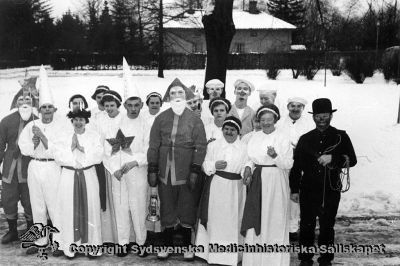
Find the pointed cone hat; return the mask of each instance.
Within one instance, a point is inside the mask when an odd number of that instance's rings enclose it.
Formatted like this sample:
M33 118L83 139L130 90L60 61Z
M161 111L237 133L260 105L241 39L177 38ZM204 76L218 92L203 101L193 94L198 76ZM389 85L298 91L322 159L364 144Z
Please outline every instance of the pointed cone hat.
M170 96L169 98L171 88L175 87L179 87L183 88L185 92L186 100L192 99L194 98L194 94L191 89L190 89L183 84L178 78L175 78L175 79L168 87L163 99L163 102L169 102L170 100Z
M134 82L132 80L132 74L129 66L124 56L123 58L123 76L124 96L124 101L132 97L137 97L141 98L138 88Z
M43 65L42 64L40 69L39 76L38 84L39 94L39 108L44 104L50 104L54 105L54 101L52 92L49 86L48 85L48 78L47 73Z

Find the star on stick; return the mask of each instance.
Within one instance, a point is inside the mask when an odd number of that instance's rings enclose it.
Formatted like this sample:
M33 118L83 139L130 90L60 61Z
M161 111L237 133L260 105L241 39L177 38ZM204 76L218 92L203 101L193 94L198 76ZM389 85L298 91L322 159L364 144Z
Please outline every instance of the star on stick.
M112 146L112 151L111 155L115 154L116 153L121 150L129 154L131 153L130 145L134 139L134 136L126 137L125 136L121 130L122 129L119 129L115 138L107 139L106 139L108 143Z

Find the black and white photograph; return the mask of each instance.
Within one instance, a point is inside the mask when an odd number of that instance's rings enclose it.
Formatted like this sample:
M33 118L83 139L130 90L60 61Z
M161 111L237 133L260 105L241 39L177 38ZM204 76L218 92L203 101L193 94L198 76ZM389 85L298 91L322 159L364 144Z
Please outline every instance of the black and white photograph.
M400 265L400 1L396 0L0 0L0 265L226 265L261 266Z

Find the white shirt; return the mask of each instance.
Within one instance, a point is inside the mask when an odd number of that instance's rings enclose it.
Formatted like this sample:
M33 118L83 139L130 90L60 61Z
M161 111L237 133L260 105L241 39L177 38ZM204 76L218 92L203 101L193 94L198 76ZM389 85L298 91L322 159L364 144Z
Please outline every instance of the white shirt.
M37 119L28 123L24 128L21 133L19 139L18 144L23 155L28 156L39 159L54 159L53 150L54 144L60 133L63 130L60 123L54 120L48 124L44 124L41 119ZM32 128L34 125L40 128L42 132L46 137L48 141L48 148L46 149L41 140L38 146L34 150L34 145L32 139L34 135L32 131Z
M255 164L264 165L271 165L275 164L278 168L283 169L288 169L292 168L293 162L293 150L290 145L289 141L285 136L276 130L269 134L266 134L262 131L254 132L252 137L249 142L247 148L248 155L250 160L246 165L253 168ZM277 157L273 158L267 154L268 146L272 146L277 154Z
M313 123L312 125L311 119L308 118L303 115L300 118L296 120L291 119L289 115L286 115L286 116L280 119L277 123L276 128L281 132L286 135L289 139L293 148L295 148L300 137L314 128Z
M105 156L104 165L110 172L112 174L121 168L123 164L133 161L137 161L138 167L142 167L147 166L147 153L149 142L149 135L150 131L148 122L140 115L134 119L130 119L125 113L121 118L117 129L115 135L110 138L115 138L117 132L120 128L125 137L134 137L132 142L130 146L130 152L124 151L119 151L113 154L112 153L112 147L106 138L104 142L104 146Z
M203 165L204 172L208 175L212 175L216 172L215 165L216 161L223 160L227 162L226 168L222 170L228 172L241 174L243 170L248 159L247 157L246 146L245 144L241 142L239 138L233 143L228 143L225 138L221 138L207 145L207 153Z
M223 138L222 127L217 127L214 122L209 124L205 127L207 141L209 141L212 139L219 139Z

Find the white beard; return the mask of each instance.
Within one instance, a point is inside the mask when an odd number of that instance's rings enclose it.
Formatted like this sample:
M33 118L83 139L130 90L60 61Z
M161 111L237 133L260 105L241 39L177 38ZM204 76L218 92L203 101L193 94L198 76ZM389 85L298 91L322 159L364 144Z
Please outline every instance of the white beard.
M21 106L18 109L18 111L22 119L25 121L29 120L30 116L31 118L32 112L32 107L28 105L25 104Z
M182 114L186 107L186 101L182 100L178 101L172 101L170 102L171 106L172 109L175 114L179 116L182 115Z

